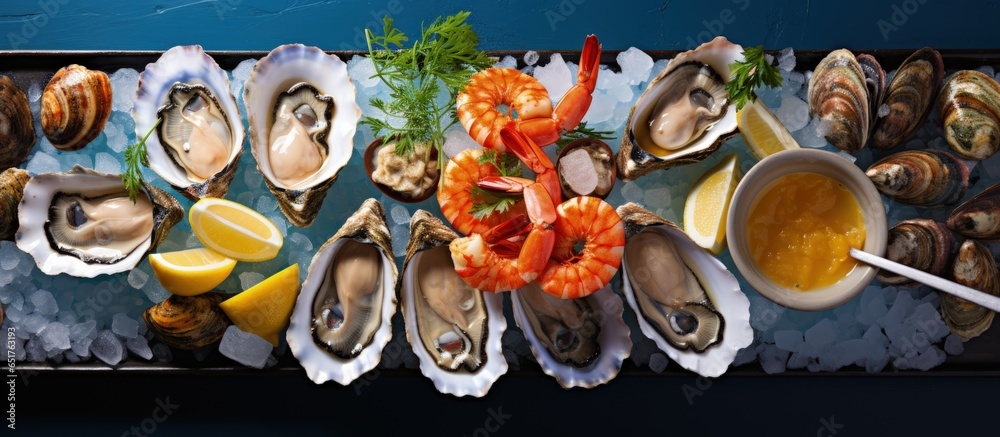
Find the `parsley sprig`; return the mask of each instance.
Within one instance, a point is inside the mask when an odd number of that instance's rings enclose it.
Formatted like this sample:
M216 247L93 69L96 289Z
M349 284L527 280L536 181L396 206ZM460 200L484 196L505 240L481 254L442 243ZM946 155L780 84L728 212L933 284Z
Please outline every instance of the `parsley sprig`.
M130 199L133 203L137 203L137 196L140 190L143 189L143 182L140 165L145 167L149 166L146 147L145 143L161 122L163 118L159 118L138 143L128 146L124 153L126 167L125 172L121 174L121 178L124 183Z
M748 103L753 103L756 99L754 89L763 85L772 88L782 87L782 77L779 70L768 62L762 46L747 48L743 53L745 60L736 62L730 65L732 72L727 88L731 100L736 103L737 111L741 109Z
M489 191L475 186L472 191L473 204L469 212L478 220L482 220L495 213L504 213L517 203L523 196L516 194L498 193ZM498 153L487 148L478 159L480 165L488 164L494 167L501 176L507 176L522 177L522 166L517 157L510 153Z
M437 19L428 26L422 28L421 37L410 47L405 46L409 39L404 33L393 25L393 20L387 15L384 19L383 35L377 36L366 30L369 55L373 62L376 74L390 89L390 99L372 98L371 105L385 114L385 118L366 116L360 122L371 127L375 136L386 140L395 139L397 156L412 153L416 144L426 143L438 151L439 168L444 168L443 147L446 130L456 122L455 111L457 95L476 71L490 67L494 62L486 53L476 49L479 39L471 25L465 22L470 12L460 12L454 15ZM394 126L390 119L402 119L402 126ZM439 99L442 90L447 93L447 99Z

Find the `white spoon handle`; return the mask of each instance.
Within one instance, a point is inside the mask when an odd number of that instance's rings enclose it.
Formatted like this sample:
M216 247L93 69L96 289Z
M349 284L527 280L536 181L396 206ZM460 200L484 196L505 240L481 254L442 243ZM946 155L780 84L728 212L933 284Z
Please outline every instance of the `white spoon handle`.
M994 311L1000 312L1000 298L919 270L895 262L857 249L851 249L849 255L858 260L866 263L909 278L921 283L969 301Z

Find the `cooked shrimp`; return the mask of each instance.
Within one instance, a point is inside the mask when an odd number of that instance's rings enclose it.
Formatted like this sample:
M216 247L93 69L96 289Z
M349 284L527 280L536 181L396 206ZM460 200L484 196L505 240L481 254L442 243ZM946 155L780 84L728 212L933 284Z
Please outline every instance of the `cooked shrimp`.
M551 295L562 298L577 298L586 296L602 288L610 282L620 266L625 244L624 226L619 216L613 207L599 198L583 196L569 199L557 207L557 218L552 226L556 236L550 261L537 280L544 291Z
M496 177L501 175L491 164L479 164L479 158L484 151L480 149L463 151L449 160L443 171L437 197L442 213L457 231L464 235L475 233L481 234L517 215L525 213L524 202L519 202L503 213L494 213L482 220L475 218L470 211L473 205L473 189L480 180L489 177Z

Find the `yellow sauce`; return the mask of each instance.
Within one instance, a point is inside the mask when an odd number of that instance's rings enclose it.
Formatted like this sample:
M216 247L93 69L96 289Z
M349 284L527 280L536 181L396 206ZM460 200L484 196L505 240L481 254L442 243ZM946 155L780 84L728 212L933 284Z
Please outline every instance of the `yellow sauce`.
M838 182L828 177L814 173L793 173L779 178L768 185L758 196L758 202L751 209L747 223L747 241L753 259L764 274L774 282L787 288L805 291L822 288L833 284L846 276L858 263L848 255L850 248L862 249L865 239L865 229L862 211L857 201L849 190Z

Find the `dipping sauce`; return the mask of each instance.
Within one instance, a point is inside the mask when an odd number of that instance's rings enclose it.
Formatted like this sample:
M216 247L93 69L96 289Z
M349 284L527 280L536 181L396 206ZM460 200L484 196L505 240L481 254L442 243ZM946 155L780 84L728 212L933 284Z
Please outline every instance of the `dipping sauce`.
M767 277L781 286L802 291L814 290L834 284L849 274L858 262L849 256L850 248L862 249L865 241L864 218L859 204L850 191L836 180L816 173L792 173L775 180L762 190L755 205L751 208L747 222L747 241L753 260Z

